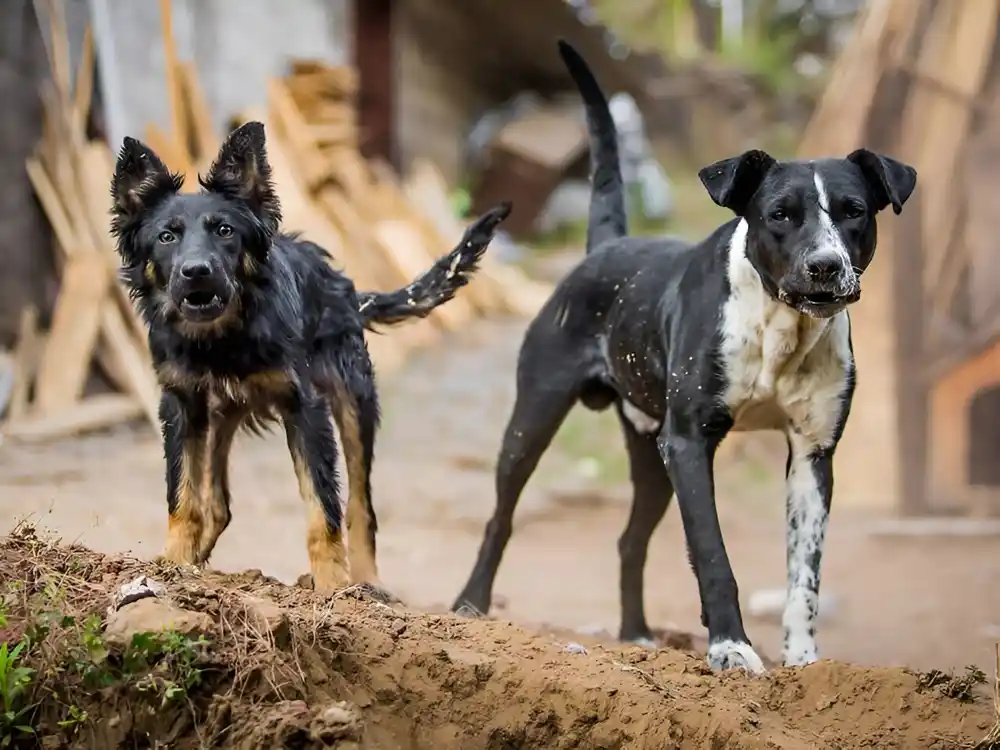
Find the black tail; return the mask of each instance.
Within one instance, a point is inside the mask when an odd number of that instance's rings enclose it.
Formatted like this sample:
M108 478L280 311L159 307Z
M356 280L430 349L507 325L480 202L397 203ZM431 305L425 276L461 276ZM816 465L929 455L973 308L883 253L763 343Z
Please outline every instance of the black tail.
M468 228L459 244L449 254L442 257L425 273L406 287L389 293L373 292L359 292L359 310L364 318L366 327L373 331L376 325L395 325L413 317L425 318L432 310L453 298L457 290L467 284L492 239L496 228L511 213L511 203L505 202L489 210Z
M627 218L624 201L624 191L620 165L616 127L610 112L607 100L586 62L578 52L564 40L558 40L559 54L577 86L585 105L590 142L590 161L592 192L587 231L587 253L591 252L605 241L625 236L627 232Z

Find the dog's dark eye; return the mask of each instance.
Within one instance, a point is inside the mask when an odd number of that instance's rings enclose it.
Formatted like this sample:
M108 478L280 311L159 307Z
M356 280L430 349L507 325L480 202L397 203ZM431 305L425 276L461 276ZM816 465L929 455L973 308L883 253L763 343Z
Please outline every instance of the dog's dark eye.
M217 233L219 236L224 238L232 236L233 232L233 228L227 224L220 224L217 229Z
M172 243L177 240L175 234L169 231L162 231L158 236L158 241L163 244L168 244Z
M846 218L853 219L859 218L865 214L865 208L861 203L851 202L844 206L844 214Z
M786 212L782 209L778 208L771 211L769 215L770 219L777 222L783 222L787 220L788 216Z

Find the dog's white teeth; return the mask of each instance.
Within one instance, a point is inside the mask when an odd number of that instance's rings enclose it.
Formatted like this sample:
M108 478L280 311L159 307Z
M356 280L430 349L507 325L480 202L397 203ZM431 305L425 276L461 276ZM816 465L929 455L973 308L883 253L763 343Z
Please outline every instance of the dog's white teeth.
M217 295L213 295L211 302L213 304L221 303L221 298Z

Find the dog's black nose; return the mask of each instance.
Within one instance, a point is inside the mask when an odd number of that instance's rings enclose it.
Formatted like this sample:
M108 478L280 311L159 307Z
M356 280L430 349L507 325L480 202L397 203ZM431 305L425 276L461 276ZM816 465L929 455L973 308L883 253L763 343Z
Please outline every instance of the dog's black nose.
M211 269L208 263L200 261L183 263L180 270L182 276L187 279L191 279L207 277L211 274Z
M810 277L815 281L828 281L837 276L841 269L841 262L840 258L832 254L828 255L823 254L809 258L806 262L806 270Z

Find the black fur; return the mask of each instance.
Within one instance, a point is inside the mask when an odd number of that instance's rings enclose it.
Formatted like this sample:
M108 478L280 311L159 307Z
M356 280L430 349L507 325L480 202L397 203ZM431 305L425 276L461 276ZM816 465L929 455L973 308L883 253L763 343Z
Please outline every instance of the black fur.
M369 479L379 412L374 374L363 331L425 316L467 284L499 223L510 213L509 203L492 209L469 228L459 245L407 288L391 292L357 292L350 278L331 267L329 255L316 244L279 231L281 213L267 158L263 125L253 121L230 133L197 193L181 193L182 177L171 173L149 147L131 137L124 140L112 182L112 230L122 262L121 276L149 328L149 346L163 392L161 407L171 528L165 556L182 563L204 563L229 519L229 493L226 464L233 433L241 426L257 431L279 420L283 422L304 498L322 508L323 523L310 525L310 557L317 586L327 589L344 582L341 573L330 574L323 561L334 559L342 532L333 420L337 420L349 465L364 475L352 478L347 520L349 531L353 514L362 519L374 559L375 514L371 507Z

